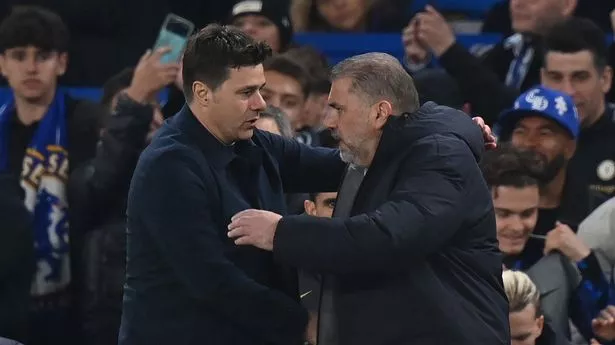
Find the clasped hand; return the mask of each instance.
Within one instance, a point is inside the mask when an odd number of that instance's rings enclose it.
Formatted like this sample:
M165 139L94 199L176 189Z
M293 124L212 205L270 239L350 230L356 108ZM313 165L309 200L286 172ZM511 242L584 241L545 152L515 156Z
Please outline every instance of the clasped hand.
M251 245L269 251L273 251L273 241L278 223L282 216L272 212L268 211L252 209L247 209L236 214L231 218L231 222L228 226L228 237L234 239L235 245Z

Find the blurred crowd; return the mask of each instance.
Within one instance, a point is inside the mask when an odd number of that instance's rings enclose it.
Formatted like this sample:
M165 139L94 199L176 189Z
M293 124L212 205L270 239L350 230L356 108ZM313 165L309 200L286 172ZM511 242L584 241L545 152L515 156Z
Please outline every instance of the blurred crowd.
M0 100L0 336L27 344L116 344L120 321L126 258L125 212L128 189L138 157L164 121L185 106L181 62L161 64L165 49L151 50L165 15L172 12L193 21L198 29L213 21L232 25L269 44L276 54L264 63L266 83L261 92L268 107L261 115L256 127L314 146L337 147L336 139L327 126L330 66L326 56L315 47L298 45L293 38L297 32L354 33L398 33L405 53L404 65L415 81L422 103L433 102L483 117L497 131L498 145L481 163L485 180L491 190L496 213L497 235L504 262L504 285L510 304L510 325L513 344L615 344L615 103L615 90L613 86L615 2L596 0L521 0L491 1L488 10L478 19L459 11L443 11L436 2L405 0L352 0L138 1L134 0L30 1L7 0L0 4L0 71L11 96ZM478 56L456 41L459 18L482 22L482 32L502 33L502 40ZM331 217L337 193L287 194L288 213ZM300 282L303 303L316 317L320 296L310 293L319 276L302 271ZM104 92L99 103L76 99L66 93L63 86L101 86ZM164 89L168 93L164 103L159 96Z

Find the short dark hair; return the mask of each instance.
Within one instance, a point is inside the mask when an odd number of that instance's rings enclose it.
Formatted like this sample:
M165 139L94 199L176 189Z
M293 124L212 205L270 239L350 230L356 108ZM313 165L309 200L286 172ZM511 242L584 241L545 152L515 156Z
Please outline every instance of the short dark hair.
M549 31L544 38L543 51L545 58L543 63L546 64L546 55L550 52L575 53L586 50L592 53L595 67L600 70L605 68L608 64L609 56L606 36L602 30L592 21L585 18L572 17L553 26Z
M539 179L542 163L537 155L529 151L523 151L514 147L510 143L499 145L497 149L487 152L481 162L481 169L485 180L489 188L495 188L501 186L520 188L531 186L539 186Z
M4 19L0 25L0 55L10 48L33 46L44 51L52 51L63 53L68 51L69 43L69 31L62 19L55 13L44 8L36 6L19 6L14 8L10 15Z
M229 26L222 26L218 24L210 24L191 37L188 42L183 57L183 87L185 96L189 103L192 99L192 85L196 80L204 83L210 88L215 90L219 87L228 79L231 68L254 66L261 64L272 54L271 48L265 42L257 42L239 29Z
M308 194L309 196L309 200L313 202L315 202L317 197L320 193L310 193Z
M307 98L310 92L310 78L306 69L300 64L296 62L289 56L283 54L279 54L267 59L264 63L264 71L273 71L289 77L297 81L301 87L304 98Z
M110 105L115 95L122 90L127 88L130 86L134 73L134 68L126 68L114 76L107 80L103 86L103 94L101 100L102 105L108 108Z

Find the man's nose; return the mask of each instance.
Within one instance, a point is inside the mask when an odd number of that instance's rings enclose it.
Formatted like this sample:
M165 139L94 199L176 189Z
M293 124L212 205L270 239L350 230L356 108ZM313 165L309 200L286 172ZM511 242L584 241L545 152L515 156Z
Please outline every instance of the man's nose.
M510 219L508 225L510 229L516 231L520 232L524 230L524 225L522 220L520 216L518 215L512 215Z
M257 111L261 111L265 109L267 105L267 104L260 93L260 92L257 91L253 96L251 100L250 107L253 110Z
M24 64L25 68L28 73L36 73L36 72L38 69L38 62L35 56L26 56L24 60Z
M324 117L322 121L324 126L330 129L336 129L337 127L338 121L338 117L335 113L334 111L325 111Z
M575 92L575 90L570 80L565 80L565 81L561 83L561 89L560 91L565 93L574 98Z

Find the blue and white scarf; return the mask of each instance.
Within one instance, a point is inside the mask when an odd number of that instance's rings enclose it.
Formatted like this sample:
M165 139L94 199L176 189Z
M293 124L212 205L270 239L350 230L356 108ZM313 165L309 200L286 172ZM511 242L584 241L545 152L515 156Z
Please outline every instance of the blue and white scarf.
M58 90L47 112L41 120L25 153L20 179L20 184L25 192L25 206L33 215L35 246L37 266L31 292L33 296L40 296L60 291L66 288L71 278L69 259L69 249L66 188L68 173L67 133L64 92ZM10 148L8 140L12 117L15 109L14 97L11 93L10 98L0 103L0 172L7 172Z

